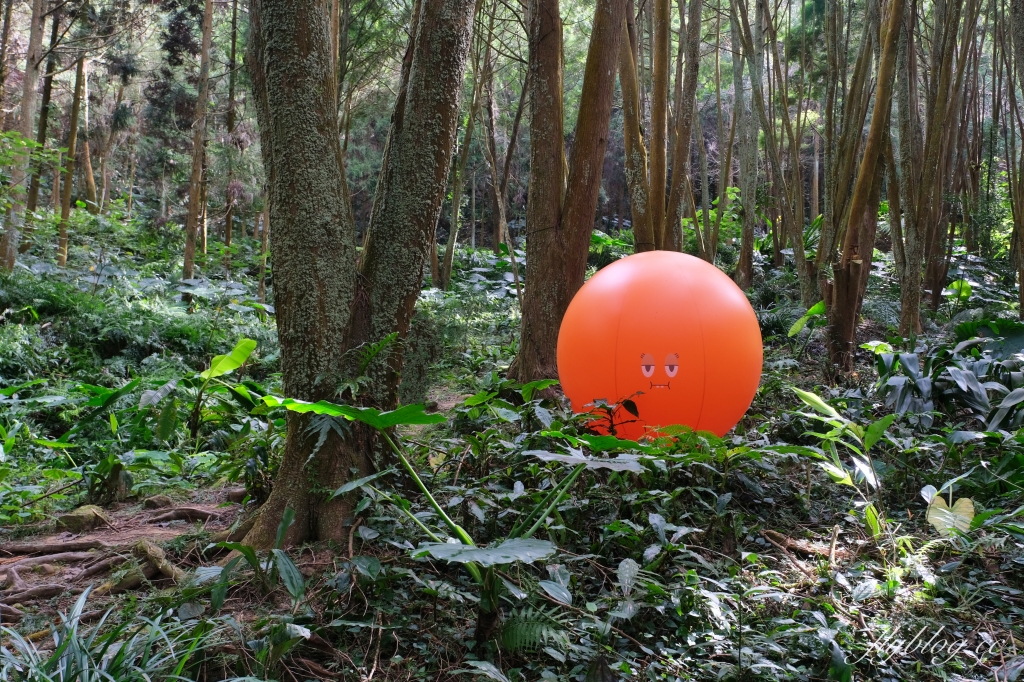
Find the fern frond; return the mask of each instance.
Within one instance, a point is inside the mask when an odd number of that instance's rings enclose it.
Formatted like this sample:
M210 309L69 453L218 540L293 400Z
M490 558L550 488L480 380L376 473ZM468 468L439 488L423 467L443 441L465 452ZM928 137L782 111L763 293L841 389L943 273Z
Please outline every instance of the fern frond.
M503 647L509 652L526 651L533 651L543 646L555 646L563 649L569 646L569 637L563 620L558 617L558 607L554 606L547 610L546 609L529 606L513 612L505 621L501 633L500 640Z

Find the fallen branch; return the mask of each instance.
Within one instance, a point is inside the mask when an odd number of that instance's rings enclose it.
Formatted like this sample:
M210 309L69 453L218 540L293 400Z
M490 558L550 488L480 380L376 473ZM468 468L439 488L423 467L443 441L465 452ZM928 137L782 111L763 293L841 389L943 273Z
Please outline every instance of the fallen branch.
M815 574L801 563L791 554L787 548L772 538L768 533L773 531L761 531L761 535L771 544L783 552L790 562L809 578L813 580L817 580Z
M62 594L76 594L81 592L81 589L73 588L69 588L64 585L57 585L51 584L37 586L29 589L15 592L10 594L4 593L0 593L0 604L9 604L23 603L28 600L53 597Z
M194 521L205 521L214 518L219 518L221 514L203 509L190 507L181 507L165 512L156 515L147 520L148 523L164 522L177 520Z
M81 541L55 542L25 543L6 544L0 548L0 553L7 556L45 554L80 551L95 549L112 549L112 546L104 542L95 540Z

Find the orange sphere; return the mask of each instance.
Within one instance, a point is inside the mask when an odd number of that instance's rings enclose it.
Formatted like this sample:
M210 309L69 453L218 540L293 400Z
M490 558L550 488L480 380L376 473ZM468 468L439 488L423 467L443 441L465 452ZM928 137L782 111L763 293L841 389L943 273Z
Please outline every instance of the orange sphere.
M562 387L577 412L589 411L596 400L614 404L632 396L640 418L635 418L620 406L615 413L615 435L634 440L663 426L680 424L722 436L742 418L756 393L762 369L763 349L758 320L743 291L722 271L701 259L675 252L654 251L632 255L603 268L580 289L569 305L560 328L557 347L558 372Z

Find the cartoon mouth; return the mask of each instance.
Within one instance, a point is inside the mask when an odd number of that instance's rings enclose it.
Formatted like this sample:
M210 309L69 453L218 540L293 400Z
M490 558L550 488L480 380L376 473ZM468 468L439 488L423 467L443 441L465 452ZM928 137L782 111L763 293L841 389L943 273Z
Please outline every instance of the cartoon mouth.
M651 381L650 386L651 389L660 388L670 389L670 381L669 383L661 384L656 384L652 382Z

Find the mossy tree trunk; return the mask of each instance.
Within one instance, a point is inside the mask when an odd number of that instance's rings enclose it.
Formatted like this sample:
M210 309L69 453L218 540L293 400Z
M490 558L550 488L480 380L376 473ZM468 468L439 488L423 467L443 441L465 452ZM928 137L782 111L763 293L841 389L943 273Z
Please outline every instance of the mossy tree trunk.
M336 81L331 50L330 13L324 0L251 0L249 54L264 163L267 172L270 236L274 261L275 302L285 395L305 400L336 399L336 390L345 370L344 351L397 332L402 340L408 332L432 231L440 214L455 135L462 78L470 41L471 0L424 0L416 5L402 85L394 113L360 269L357 274L355 228L350 209L336 118ZM364 475L373 468L371 435L352 427L343 437L333 432L314 453L316 435L308 433L309 417L289 413L286 448L273 491L244 542L260 548L272 545L284 509L292 507L296 517L286 536L286 545L310 540L343 539L348 530L342 526L350 510L347 499L330 500L330 493L349 479L352 469ZM373 380L364 401L385 409L394 407L402 356L400 342L378 356L367 372Z
M590 236L593 229L608 133L618 52L626 10L626 0L597 0L588 51L570 168L565 167L563 129L561 20L558 0L532 0L530 9L529 58L531 93L531 162L527 212L527 268L520 351L508 373L523 382L557 376L556 346L560 322L572 298L584 283Z

